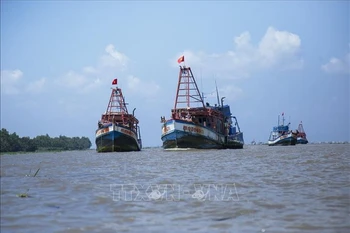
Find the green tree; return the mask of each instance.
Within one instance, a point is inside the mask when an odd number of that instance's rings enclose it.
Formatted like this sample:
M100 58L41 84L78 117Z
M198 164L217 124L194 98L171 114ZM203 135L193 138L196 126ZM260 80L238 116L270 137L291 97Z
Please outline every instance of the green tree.
M29 138L30 137L22 137L20 140L21 147L23 151L32 152L36 151L37 150L37 146L35 145L34 140Z
M15 133L10 134L5 128L2 128L0 135L0 140L1 144L0 151L3 152L33 151L39 150L80 150L89 149L92 145L88 137L74 137L72 138L61 135L58 137L52 138L47 134L38 136L32 139L28 137L23 137L21 138Z
M14 132L15 133L10 134L10 144L11 150L9 151L13 152L17 152L22 151L22 149L19 136Z
M2 128L0 134L0 152L9 152L11 151L10 138L9 132L4 128Z

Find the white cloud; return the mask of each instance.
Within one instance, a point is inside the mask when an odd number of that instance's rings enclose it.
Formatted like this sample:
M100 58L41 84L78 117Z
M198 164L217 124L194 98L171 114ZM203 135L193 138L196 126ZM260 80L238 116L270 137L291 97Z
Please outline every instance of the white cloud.
M58 78L58 79L54 82L62 87L76 89L78 93L86 93L95 90L99 87L104 84L110 83L113 78L120 75L127 67L129 59L126 55L116 50L114 44L110 44L105 47L105 54L100 57L98 63L94 66L86 66L81 69L82 72L70 71Z
M84 73L89 74L94 74L98 73L98 70L95 68L91 66L87 66L82 69Z
M19 94L22 90L30 93L38 93L44 90L44 87L47 82L46 83L46 78L42 78L38 80L31 82L26 82L26 80L21 80L24 75L22 71L18 69L14 70L2 70L1 73L1 93L11 95L15 94Z
M38 80L30 83L28 84L26 90L29 92L34 93L38 93L42 91L43 91L44 87L46 83L46 78L42 78Z
M78 73L73 71L68 72L57 80L54 82L62 87L73 89L77 91L79 93L86 93L91 91L97 88L101 85L101 80L99 77L95 77L95 75L88 74L82 73Z
M56 80L56 84L66 88L77 89L77 93L85 93L93 91L102 86L107 86L105 85L111 84L113 78L118 77L122 80L126 77L125 81L128 95L130 93L135 93L143 97L151 97L155 96L160 88L154 81L143 81L139 78L132 75L125 76L125 69L129 61L129 59L126 55L115 50L114 45L110 44L105 47L106 54L100 57L98 64L95 66L89 66L83 67L81 72L70 71Z
M341 59L333 57L329 60L329 62L321 66L321 69L326 72L329 73L341 73L350 74L350 53L349 53L342 59Z
M114 45L112 44L110 44L106 46L105 50L107 53L100 58L100 66L105 67L119 67L123 69L126 69L129 59L126 55L116 50Z
M17 70L1 70L1 93L8 94L18 94L20 91L19 87L20 85L21 78L23 77L23 73L21 70L15 69Z
M97 79L92 80L86 85L81 89L81 92L89 92L101 86L102 82L101 84L101 79L99 78L95 78Z
M214 73L220 77L229 77L231 78L246 77L252 73L261 70L274 68L279 70L290 69L300 69L303 65L303 60L300 58L299 53L301 42L299 36L287 31L279 31L270 26L256 47L251 42L251 37L249 32L244 32L240 35L234 38L234 49L220 54L208 54L202 51L196 52L186 50L182 53L178 53L176 57L172 59L173 65L181 55L185 55L185 63L193 67L197 68L201 67L205 73Z
M145 82L135 76L129 75L127 78L127 83L128 93L136 93L144 97L155 97L158 92L160 88L161 87L154 82L153 81L149 82Z
M73 71L70 71L68 72L57 80L57 84L59 84L65 87L70 88L80 88L84 86L88 81L88 77L84 75Z
M285 31L278 31L271 27L269 27L266 33L260 42L258 47L259 57L260 61L263 66L271 67L279 63L284 60L288 60L295 55L296 55L300 47L301 43L299 36L289 32Z
M250 36L249 32L245 31L247 32L243 32L240 36L236 37L235 37L234 41L236 45L237 48L243 48L252 46L250 44Z

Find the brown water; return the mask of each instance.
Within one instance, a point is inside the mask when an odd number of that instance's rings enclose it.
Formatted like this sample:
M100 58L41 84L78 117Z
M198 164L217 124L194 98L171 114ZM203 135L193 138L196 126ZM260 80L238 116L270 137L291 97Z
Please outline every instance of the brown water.
M94 150L54 153L42 153L1 156L1 232L190 232L349 232L350 225L350 144L310 144L285 147L247 146L241 150L214 150L164 151L160 149L145 149L140 152L98 154ZM29 197L21 198L16 195L26 191ZM33 177L39 166L41 170Z

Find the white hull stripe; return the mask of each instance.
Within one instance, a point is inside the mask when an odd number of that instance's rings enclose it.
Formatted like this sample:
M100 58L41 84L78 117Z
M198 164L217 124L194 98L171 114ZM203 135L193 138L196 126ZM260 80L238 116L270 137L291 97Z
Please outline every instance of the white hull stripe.
M224 143L224 136L214 132L204 127L196 125L183 122L178 122L174 120L170 123L162 125L162 136L165 136L175 131L175 130L185 132L193 135L197 135L204 136L208 138L219 142Z

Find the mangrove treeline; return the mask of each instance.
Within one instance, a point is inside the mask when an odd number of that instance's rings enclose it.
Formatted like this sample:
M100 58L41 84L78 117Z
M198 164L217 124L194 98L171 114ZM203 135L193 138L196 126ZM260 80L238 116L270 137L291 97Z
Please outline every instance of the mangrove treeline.
M69 138L71 137L62 136L51 138L48 134L44 135L37 136L31 139L30 137L19 137L15 132L10 134L6 129L2 128L0 134L0 152L24 152L47 151L51 151L74 150L82 150L89 149L92 145L90 140L86 137L75 137Z

